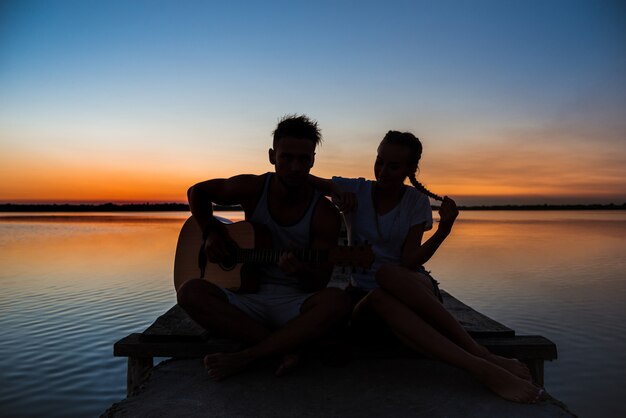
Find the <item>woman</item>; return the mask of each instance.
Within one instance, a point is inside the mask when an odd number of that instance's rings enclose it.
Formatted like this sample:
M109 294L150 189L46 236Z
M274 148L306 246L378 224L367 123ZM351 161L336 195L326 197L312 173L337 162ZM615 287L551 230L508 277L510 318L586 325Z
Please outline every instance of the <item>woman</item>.
M455 202L447 197L441 198L425 189L415 178L422 151L422 144L412 133L389 131L378 147L374 169L375 181L334 177L333 181L311 177L316 186L337 198L340 209L345 213L356 206L356 211L350 214L349 235L360 242L369 241L377 258L370 271L354 273L347 291L358 300L352 318L355 326L382 321L399 339L413 349L467 371L497 394L508 400L527 403L536 402L544 394L543 390L532 384L529 369L521 362L492 354L484 347L476 343L442 304L436 282L426 273L422 265L427 262L450 233L458 213ZM436 232L422 244L423 232L432 228L432 213L427 195L442 201L440 211L440 221ZM404 185L407 176L414 187Z

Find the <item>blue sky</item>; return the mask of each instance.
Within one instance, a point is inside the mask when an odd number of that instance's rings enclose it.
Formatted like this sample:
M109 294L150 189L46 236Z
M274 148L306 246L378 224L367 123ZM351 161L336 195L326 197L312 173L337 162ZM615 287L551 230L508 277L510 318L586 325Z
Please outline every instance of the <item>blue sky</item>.
M305 113L319 121L325 138L314 171L319 175L369 176L377 144L388 129L411 130L423 140L425 151L419 175L430 188L464 202L626 202L626 3L615 1L486 1L280 2L62 1L3 1L0 6L0 162L0 173L7 181L0 188L0 201L33 200L125 200L134 195L140 200L183 200L187 185L210 177L271 170L265 156L276 119L287 113Z

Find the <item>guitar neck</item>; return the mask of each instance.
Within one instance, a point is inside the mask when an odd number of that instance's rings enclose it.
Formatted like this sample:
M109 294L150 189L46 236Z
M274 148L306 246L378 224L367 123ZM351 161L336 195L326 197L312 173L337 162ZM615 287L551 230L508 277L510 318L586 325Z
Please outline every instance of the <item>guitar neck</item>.
M290 252L294 254L298 259L304 262L319 262L328 260L328 250L304 249L289 250L285 249L281 250L273 249L260 249L237 249L236 257L237 263L277 263L281 255Z

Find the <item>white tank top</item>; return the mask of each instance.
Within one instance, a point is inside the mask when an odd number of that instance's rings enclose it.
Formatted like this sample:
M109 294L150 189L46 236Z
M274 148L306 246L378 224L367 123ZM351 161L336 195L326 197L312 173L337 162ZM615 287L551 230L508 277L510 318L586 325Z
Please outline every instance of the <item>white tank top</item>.
M281 225L276 222L269 211L269 205L268 198L270 181L275 173L267 173L264 188L250 219L248 219L252 222L264 225L271 232L273 248L278 250L292 247L304 249L310 247L311 226L313 213L320 198L321 194L318 190L314 190L307 209L303 216L297 221L290 225ZM261 274L259 278L260 284L278 284L293 287L299 287L299 283L296 277L286 275L275 263L270 265L260 266L258 270Z

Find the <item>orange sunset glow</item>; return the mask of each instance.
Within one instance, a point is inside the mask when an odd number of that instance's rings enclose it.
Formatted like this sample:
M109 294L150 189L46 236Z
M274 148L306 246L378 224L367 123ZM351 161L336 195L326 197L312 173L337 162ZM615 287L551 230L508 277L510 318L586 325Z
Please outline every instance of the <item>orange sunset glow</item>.
M185 202L187 188L197 182L212 178L227 177L241 173L262 173L274 169L267 160L266 149L271 145L268 137L266 145L254 145L246 155L230 159L227 152L208 152L204 155L191 153L188 157L178 156L178 161L188 160L181 165L160 155L144 157L141 152L120 157L98 158L98 152L76 159L69 153L52 158L44 154L29 158L24 157L5 160L1 170L4 181L0 184L0 200L4 202L28 202L35 203L58 202ZM623 203L618 199L623 192L621 159L617 155L613 165L609 164L611 157L577 156L562 153L538 150L536 154L518 152L512 160L503 150L468 154L458 151L428 151L428 141L423 139L425 150L418 177L425 185L438 193L449 195L461 203L473 204L496 203L543 203L566 202L570 203L603 202ZM335 175L372 178L373 174L373 161L377 143L375 137L371 141L370 150L359 149L351 154L341 155L330 145L332 139L326 137L326 143L318 150L314 174L328 177Z
M424 149L418 178L436 193L456 198L459 204L625 203L626 199L626 54L622 8L609 2L584 13L553 3L511 11L498 6L419 7L412 4L355 8L338 5L320 14L303 6L283 13L306 16L298 27L282 28L289 19L269 13L268 4L234 11L197 5L178 10L172 4L162 10L140 5L40 5L30 8L15 1L2 9L0 56L0 202L185 202L187 188L198 181L244 173L262 173L273 169L266 159L273 128L283 114L303 113L318 121L324 138L312 172L320 176L371 177L377 145L388 130L412 131L423 141ZM584 15L585 31L577 24ZM566 8L572 19L561 18Z

